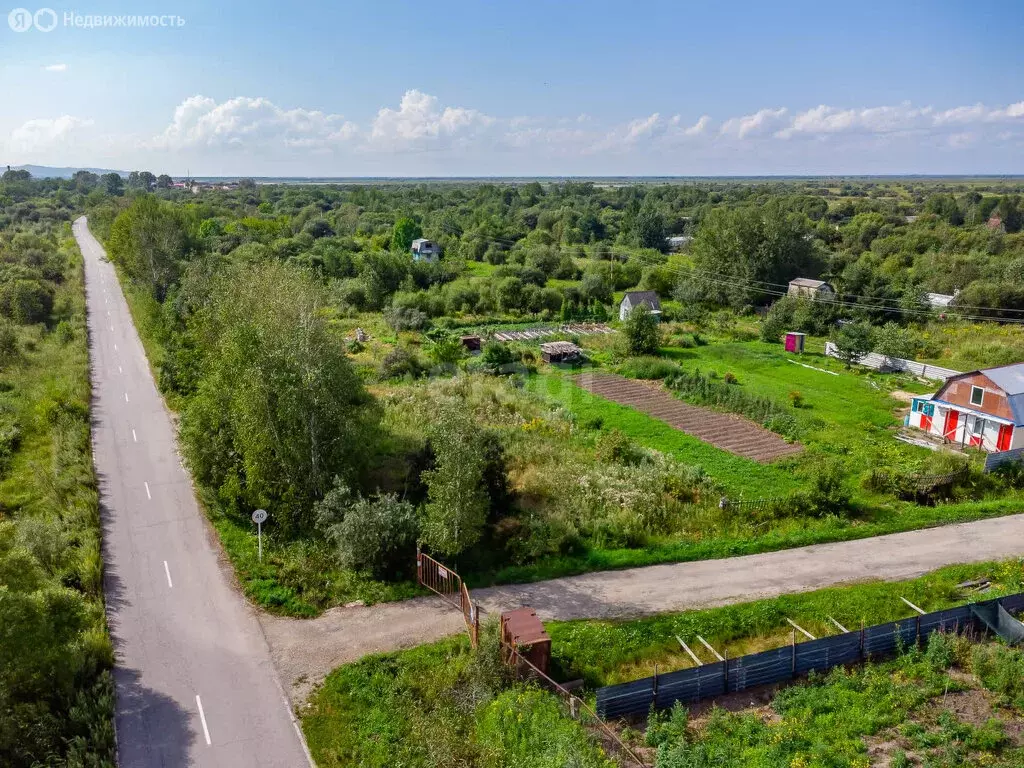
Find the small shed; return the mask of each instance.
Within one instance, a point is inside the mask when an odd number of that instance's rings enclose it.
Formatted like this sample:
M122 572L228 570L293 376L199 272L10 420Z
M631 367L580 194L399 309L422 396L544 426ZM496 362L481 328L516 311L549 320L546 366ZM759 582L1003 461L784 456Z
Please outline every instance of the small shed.
M482 340L480 336L476 335L467 335L461 336L460 341L465 349L470 352L480 352L482 345Z
M801 297L813 299L818 297L829 298L834 295L834 289L830 284L822 280L807 278L797 278L789 282L787 294L791 297Z
M533 673L530 664L545 675L549 675L551 654L551 641L534 609L527 607L522 607L511 611L503 612L501 616L501 635L502 657L507 665L515 667L521 677L530 677ZM522 663L521 659L525 659L529 664Z
M806 334L798 332L788 332L785 337L785 351L798 354L802 354L804 349Z
M541 344L542 360L547 363L557 363L572 362L578 360L582 357L582 349L575 344L565 341L555 341Z

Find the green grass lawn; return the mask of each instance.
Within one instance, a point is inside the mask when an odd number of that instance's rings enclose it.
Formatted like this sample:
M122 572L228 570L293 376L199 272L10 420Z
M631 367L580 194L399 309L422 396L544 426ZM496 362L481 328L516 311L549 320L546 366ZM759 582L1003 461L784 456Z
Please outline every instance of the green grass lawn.
M907 404L891 397L890 390L897 388L918 392L926 390L912 378L846 370L840 361L813 353L797 356L785 353L781 346L756 342L717 343L691 349L664 349L663 354L687 370L713 371L723 377L727 372L736 375L740 387L784 403L790 402L791 393L800 393L803 405L795 410L804 426L802 442L817 451L842 457L852 475L877 466L881 454L897 454L908 461L928 457L928 450L894 441L893 430L902 423L902 417L894 412Z

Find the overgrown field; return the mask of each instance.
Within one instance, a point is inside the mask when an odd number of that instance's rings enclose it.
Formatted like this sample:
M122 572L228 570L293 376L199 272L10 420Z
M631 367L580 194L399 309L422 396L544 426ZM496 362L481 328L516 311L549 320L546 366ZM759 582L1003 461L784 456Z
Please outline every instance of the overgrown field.
M1020 731L1021 712L998 708L1024 706L1019 680L1008 674L1024 665L1024 656L991 647L949 643L849 673L837 671L823 684L818 678L782 691L773 716L718 713L688 722L684 712L652 721L647 737L633 726L619 733L659 766L744 766L748 758L769 761L749 764L845 766L864 757L872 735L916 721L893 737L893 748L949 750L964 760L988 750L1007 767L1018 755L1012 741ZM403 764L408 766L609 765L597 750L597 732L582 729L554 695L511 682L496 664L493 625L479 652L472 652L464 637L364 659L333 671L302 713L303 728L319 766ZM549 622L556 680L583 677L588 689L649 675L656 663L662 672L690 665L674 638L701 635L730 656L787 643L789 617L822 635L829 633L828 615L853 627L907 616L901 595L932 611L971 599L955 585L982 576L993 582L983 597L1020 591L1024 586L1024 571L1019 561L950 567L909 582L847 586L714 609L619 622ZM1010 727L981 722L976 733L941 714L941 697L984 685L993 690L995 711ZM954 661L978 676L976 682L946 671ZM770 762L782 753L786 752L785 762Z
M933 634L925 648L908 650L894 660L849 670L840 667L823 676L812 674L807 682L779 690L766 705L730 710L715 708L694 718L681 706L651 719L641 741L656 768L772 768L788 766L868 768L873 765L955 768L967 766L1015 768L1024 762L1024 712L1018 679L1024 671L1024 653L989 642L977 642L949 635Z
M63 214L44 224L0 228L0 293L5 296L0 316L0 764L7 766L114 766L112 650L104 619L98 497L91 456L89 409L90 397L82 265Z

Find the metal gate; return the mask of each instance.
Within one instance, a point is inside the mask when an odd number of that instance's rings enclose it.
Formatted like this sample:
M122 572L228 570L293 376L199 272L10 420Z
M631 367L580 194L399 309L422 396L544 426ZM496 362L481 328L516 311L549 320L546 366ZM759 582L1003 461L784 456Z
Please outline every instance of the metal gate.
M417 550L417 580L419 584L436 593L453 607L461 611L465 621L472 646L477 647L479 636L479 610L472 601L468 589L459 575L428 555Z

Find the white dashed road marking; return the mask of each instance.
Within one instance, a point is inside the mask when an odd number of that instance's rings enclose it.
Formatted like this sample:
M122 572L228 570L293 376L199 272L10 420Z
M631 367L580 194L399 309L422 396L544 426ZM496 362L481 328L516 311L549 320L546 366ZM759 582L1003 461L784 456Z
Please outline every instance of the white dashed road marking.
M164 566L169 588L173 588L173 584L170 573L168 563L165 559Z
M148 482L144 481L144 485L147 495L147 497L150 501L152 498L149 486L148 487Z
M211 740L204 712L201 701L200 696L196 694L196 700L204 734L205 740L207 745L211 745Z

